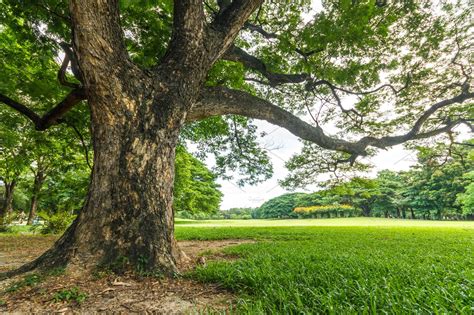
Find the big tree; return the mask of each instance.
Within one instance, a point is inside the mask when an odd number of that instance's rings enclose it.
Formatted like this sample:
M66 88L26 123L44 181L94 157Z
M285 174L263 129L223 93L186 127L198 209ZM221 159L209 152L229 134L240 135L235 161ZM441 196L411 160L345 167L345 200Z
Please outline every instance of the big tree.
M474 94L471 90L469 11L468 2L436 3L429 1L324 1L322 9L310 11L310 0L288 1L239 0L219 1L182 0L166 1L71 0L17 1L3 0L0 4L2 31L27 41L47 60L63 56L58 75L59 83L65 88L54 97L64 96L54 107L45 97L48 91L29 93L29 81L14 76L7 78L0 95L0 101L30 119L39 131L64 122L72 108L84 101L89 108L94 155L92 177L87 199L77 219L49 251L21 270L60 264L85 269L123 257L132 265L141 264L142 269L159 269L169 272L176 271L176 263L182 256L174 239L172 207L175 153L181 134L191 126L212 130L216 124L227 123L226 133L236 140L225 148L233 151L217 160L234 168L239 159L251 171L265 173L267 161L257 146L239 140L245 132L237 119L218 119L209 117L233 114L267 121L284 128L307 142L304 152L292 162L303 172L318 172L371 155L375 151L413 140L435 136L473 120L468 111ZM23 69L16 54L7 55L6 65ZM210 146L209 151L220 152L208 137L202 137ZM254 140L255 130L251 128L245 139ZM331 135L323 129L329 125L334 127Z

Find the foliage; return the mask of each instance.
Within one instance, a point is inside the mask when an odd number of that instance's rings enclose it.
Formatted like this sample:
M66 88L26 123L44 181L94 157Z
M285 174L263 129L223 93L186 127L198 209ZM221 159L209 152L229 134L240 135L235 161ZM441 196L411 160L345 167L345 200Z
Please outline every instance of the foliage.
M256 218L283 218L296 217L292 210L297 206L298 198L303 195L300 193L288 193L280 196L269 200L262 204L258 209L256 213Z
M472 150L469 150L473 140L469 140L464 143L455 145L440 143L433 147L419 146L414 148L418 153L418 162L407 171L397 172L386 170L380 171L375 178L367 178L356 176L347 181L334 184L330 180L323 189L311 194L299 194L295 206L302 208L313 207L330 207L336 204L347 204L357 210L350 215L357 215L385 217L436 219L461 219L469 218L473 212L472 189L472 171L474 167ZM300 212L300 217L307 217L308 213L300 209L296 213Z
M57 292L53 295L53 301L56 302L60 302L64 301L66 302L70 302L72 301L78 303L76 304L80 304L87 298L87 294L81 291L80 290L80 289L76 287L74 287L67 289L63 289Z
M228 210L219 210L218 212L212 213L201 212L195 213L183 211L184 212L178 212L177 215L178 218L186 219L203 220L208 220L231 219L249 219L256 218L258 209L252 208L232 208ZM180 224L184 224L181 221Z
M299 218L315 218L313 217L321 218L325 216L329 218L334 217L349 217L357 215L358 213L354 207L349 205L341 204L342 205L336 204L331 205L319 205L307 207L298 207L294 208L293 212L297 214Z
M411 313L416 312L469 314L473 299L470 289L474 281L470 272L473 261L472 255L467 254L472 248L472 230L459 228L417 228L385 226L377 227L290 227L297 220L291 220L288 227L251 227L241 228L231 227L209 228L204 226L195 228L181 227L185 239L207 239L243 238L266 240L262 242L239 245L225 249L223 253L241 257L235 261L209 261L206 266L197 268L190 276L201 281L216 283L239 294L240 313L276 314L311 313L316 309L324 313Z
M256 209L254 208L232 208L221 212L223 219L251 219L255 217L256 215Z
M52 214L48 214L44 212L39 212L38 214L40 218L44 220L44 224L38 226L39 230L41 234L58 234L64 232L67 228L73 221L77 215L66 212L59 212Z
M175 169L176 173L174 187L174 202L173 204L175 211L185 211L191 213L201 212L208 213L213 213L217 212L223 194L218 190L220 186L216 182L216 175L209 170L204 164L189 153L182 147L178 147L177 151Z
M465 215L471 215L471 217L474 213L474 172L469 172L471 173L466 174L466 178L472 182L467 186L466 187L465 192L457 194L457 202L462 208L462 213Z

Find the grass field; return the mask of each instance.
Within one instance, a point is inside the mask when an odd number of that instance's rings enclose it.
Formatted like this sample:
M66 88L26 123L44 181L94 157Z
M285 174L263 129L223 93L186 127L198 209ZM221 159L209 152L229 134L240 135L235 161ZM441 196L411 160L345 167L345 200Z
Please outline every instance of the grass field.
M361 313L371 314L388 313L392 314L431 313L473 314L474 310L474 222L411 221L383 219L351 218L347 219L307 220L239 220L199 221L181 220L177 222L176 234L178 239L199 240L234 239L254 239L259 241L228 248L223 252L236 259L213 261L187 275L200 281L218 283L240 295L239 313L297 314L327 313L332 314Z

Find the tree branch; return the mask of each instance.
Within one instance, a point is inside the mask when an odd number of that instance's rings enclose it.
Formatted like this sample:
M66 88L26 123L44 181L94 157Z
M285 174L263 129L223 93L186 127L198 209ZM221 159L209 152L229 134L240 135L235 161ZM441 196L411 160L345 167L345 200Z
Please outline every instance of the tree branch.
M204 26L206 22L203 6L203 2L199 0L174 0L173 29L173 36L170 48L171 46L170 52L174 49L195 49L202 44L204 33Z
M189 122L203 119L211 116L233 114L264 120L287 129L294 134L302 139L316 143L322 147L327 149L341 151L350 153L355 152L361 155L365 155L365 148L359 149L356 144L343 140L327 136L319 126L314 127L287 111L265 100L259 98L248 93L221 87L215 87L211 88L205 88L202 92L200 100L192 109L186 118Z
M242 49L236 46L233 46L224 54L223 59L236 62L240 62L247 68L258 72L264 76L269 82L268 84L273 87L278 85L292 83L302 83L312 78L309 74L305 73L297 74L286 74L276 73L268 69L265 63L259 59L249 54Z
M92 170L92 166L90 162L89 155L89 151L85 142L84 138L80 132L75 125L71 123L67 123L74 131L78 137L84 150L85 155L85 159L88 166L90 170Z
M278 36L277 34L268 32L264 30L261 26L253 24L249 22L245 22L244 24L244 28L249 30L253 32L256 32L262 35L264 38L269 39L274 39L278 38Z
M262 119L286 129L298 137L316 144L325 149L346 152L352 156L344 162L354 163L357 156L364 156L368 154L367 149L370 146L383 149L412 140L431 137L444 132L450 131L455 126L467 121L463 119L446 122L444 127L424 132L420 132L422 126L434 112L444 107L470 99L474 98L474 93L462 93L457 96L439 102L433 105L421 115L409 132L402 135L377 138L373 137L364 137L354 143L326 135L321 127L310 125L291 113L265 100L244 92L221 87L212 87L203 90L199 101L188 115L187 120L190 122L218 115L235 114L257 119Z
M34 123L36 130L41 131L45 130L51 126L57 124L61 123L61 118L73 107L81 101L87 98L83 89L77 89L72 91L68 94L64 100L59 103L45 114L42 117L37 114L26 106L0 93L0 101L28 118Z
M213 22L211 23L209 37L214 39L213 41L216 45L211 49L217 58L227 51L232 44L235 38L244 25L244 24L250 16L265 0L233 0L230 4L226 4L230 1L220 1L223 2L227 2L223 7L221 4L219 12Z

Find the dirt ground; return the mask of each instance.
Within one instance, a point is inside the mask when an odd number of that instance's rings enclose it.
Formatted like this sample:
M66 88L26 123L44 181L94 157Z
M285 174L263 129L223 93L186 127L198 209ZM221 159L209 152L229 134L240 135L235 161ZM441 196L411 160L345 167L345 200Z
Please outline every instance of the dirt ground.
M109 275L92 275L88 278L77 278L67 274L60 275L50 275L34 285L26 285L13 292L9 292L14 284L25 277L24 275L14 279L10 279L0 282L0 312L15 313L93 313L102 312L127 313L192 314L213 311L223 311L231 309L235 303L235 296L217 285L198 283L194 281L180 277L172 278L165 278ZM32 236L9 236L0 238L0 272L13 269L35 258L49 248L54 241L56 237ZM238 240L224 240L220 241L179 241L180 246L190 259L188 264L181 266L180 270L189 270L200 264L205 264L207 259L233 259L217 252L225 247L239 244L246 241ZM57 301L58 292L69 292L73 289L88 297L80 304L75 301ZM199 254L206 252L206 258Z

